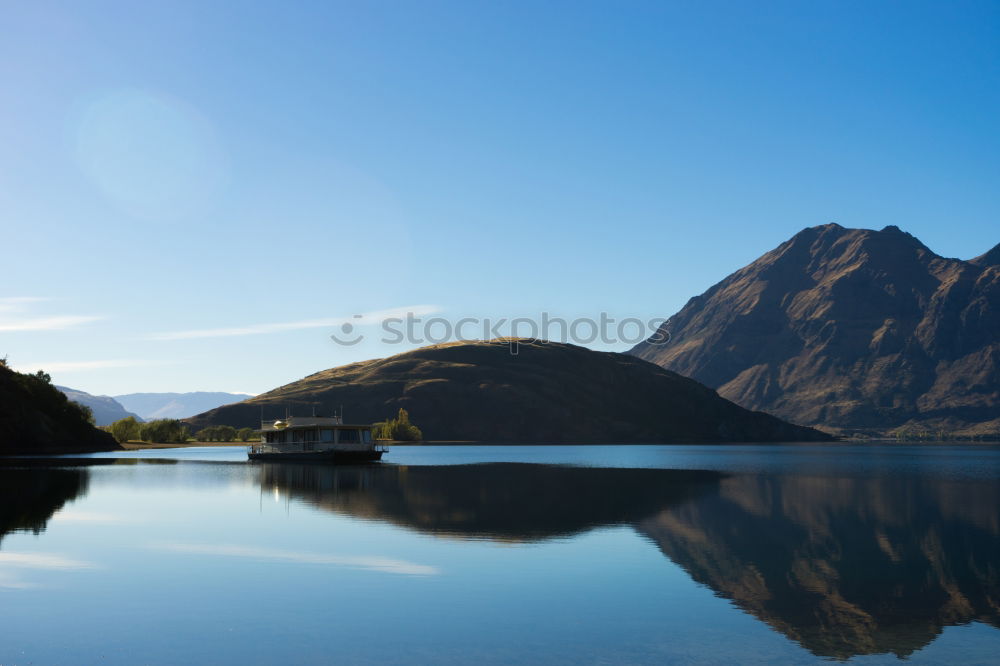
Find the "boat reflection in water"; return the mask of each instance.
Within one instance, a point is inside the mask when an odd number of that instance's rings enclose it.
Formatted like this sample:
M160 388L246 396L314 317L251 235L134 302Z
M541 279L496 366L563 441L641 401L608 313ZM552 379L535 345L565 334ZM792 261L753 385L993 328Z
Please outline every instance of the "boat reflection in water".
M845 659L859 655L892 653L903 658L933 641L944 627L978 621L1000 628L1000 490L995 483L926 478L735 475L650 469L582 468L530 464L340 468L274 464L262 466L259 479L263 489L279 491L324 510L386 522L432 534L507 541L529 541L576 534L601 526L629 524L656 544L662 552L697 581L819 657Z

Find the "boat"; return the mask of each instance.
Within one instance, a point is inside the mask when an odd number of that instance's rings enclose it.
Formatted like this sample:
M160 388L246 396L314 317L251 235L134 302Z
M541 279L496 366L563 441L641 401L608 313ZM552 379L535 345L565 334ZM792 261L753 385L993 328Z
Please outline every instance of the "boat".
M370 463L380 461L386 449L375 442L370 425L356 425L344 424L341 416L327 417L289 417L271 422L261 421L261 442L248 445L247 453L250 460L263 461L319 462L342 464Z

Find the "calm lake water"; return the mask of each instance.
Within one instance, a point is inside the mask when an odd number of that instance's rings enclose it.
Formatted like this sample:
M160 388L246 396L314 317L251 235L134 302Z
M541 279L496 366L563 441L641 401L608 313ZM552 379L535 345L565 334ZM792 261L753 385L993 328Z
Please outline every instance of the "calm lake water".
M0 664L365 663L807 663L835 659L863 663L999 663L1000 651L1000 447L985 445L738 445L726 446L393 447L382 465L350 468L247 463L242 448L173 450L53 460L46 464L0 461Z

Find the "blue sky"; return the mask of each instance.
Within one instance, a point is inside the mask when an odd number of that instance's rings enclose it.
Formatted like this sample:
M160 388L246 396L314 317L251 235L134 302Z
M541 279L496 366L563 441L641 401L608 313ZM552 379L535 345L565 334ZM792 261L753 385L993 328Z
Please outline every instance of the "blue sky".
M901 226L942 255L972 258L1000 241L1000 4L893 2L57 2L5 2L0 9L0 207L6 269L0 295L0 349L17 369L49 368L56 382L94 393L202 390L261 392L326 367L402 351L407 346L380 344L376 313L363 320L364 341L348 348L328 336L354 314L414 309L454 320L463 317L641 317L670 316L686 300L807 226L834 221L849 227ZM625 350L629 344L594 344L596 348Z

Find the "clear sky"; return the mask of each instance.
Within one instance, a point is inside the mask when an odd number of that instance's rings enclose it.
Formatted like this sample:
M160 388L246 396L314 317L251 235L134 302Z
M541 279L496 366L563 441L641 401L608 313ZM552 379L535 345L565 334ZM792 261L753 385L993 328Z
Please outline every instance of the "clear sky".
M336 345L330 337L345 316L412 308L444 317L624 317L668 316L707 287L807 226L834 221L851 228L899 225L942 255L970 258L1000 241L1000 2L487 2L483 1L125 2L7 0L0 5L0 209L4 269L0 292L0 351L18 369L48 368L56 382L94 393L205 390L261 392L323 368L403 351L408 345L382 345L373 313L356 330L367 337L355 346ZM623 351L629 344L594 344Z

